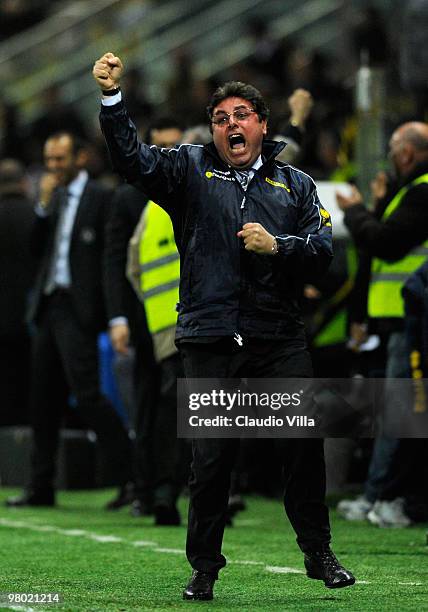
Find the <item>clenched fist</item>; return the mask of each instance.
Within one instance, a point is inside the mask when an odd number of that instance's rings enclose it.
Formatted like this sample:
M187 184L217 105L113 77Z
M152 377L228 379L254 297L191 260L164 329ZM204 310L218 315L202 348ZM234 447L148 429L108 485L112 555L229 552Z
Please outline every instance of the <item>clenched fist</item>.
M106 91L117 88L123 71L123 65L119 57L110 52L108 52L95 62L93 70L93 75L97 83L102 90Z
M269 233L260 223L246 223L243 227L243 229L237 233L237 236L244 239L245 249L259 254L274 255L277 251L276 240L274 236Z
M57 174L53 172L47 172L42 175L40 180L39 187L39 205L44 209L48 209L50 204L53 192L55 188L59 186L60 182Z

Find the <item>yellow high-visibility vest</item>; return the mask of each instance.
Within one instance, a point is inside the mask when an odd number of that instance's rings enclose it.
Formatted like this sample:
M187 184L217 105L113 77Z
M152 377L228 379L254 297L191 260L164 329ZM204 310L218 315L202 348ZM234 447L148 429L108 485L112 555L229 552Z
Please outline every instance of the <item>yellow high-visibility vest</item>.
M169 215L154 202L149 201L144 212L144 228L139 245L140 273L140 285L143 297L149 331L154 334L176 325L177 319L176 305L179 300L180 260L174 237L173 227Z
M404 305L401 293L403 285L412 273L424 263L428 255L428 240L419 246L413 249L404 257L396 262L390 263L374 257L371 266L371 276L368 299L368 315L373 318L402 318L404 314ZM400 205L404 197L410 188L421 183L428 183L428 174L424 174L402 188L395 196L387 207L381 219L386 220Z

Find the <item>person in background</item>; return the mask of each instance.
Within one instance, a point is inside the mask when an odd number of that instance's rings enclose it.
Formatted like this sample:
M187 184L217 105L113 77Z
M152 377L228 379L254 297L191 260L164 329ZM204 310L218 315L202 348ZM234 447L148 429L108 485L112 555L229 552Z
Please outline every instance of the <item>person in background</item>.
M37 277L32 300L29 306L28 317L35 325L32 365L32 379L30 399L33 446L29 489L21 496L7 500L8 507L37 506L53 506L55 502L55 467L63 409L70 393L74 396L77 412L82 421L95 432L106 457L115 467L119 483L124 487L131 478L131 447L127 432L114 408L100 390L97 337L106 325L103 290L105 275L103 262L105 225L109 216L111 193L90 179L85 169L85 146L73 133L61 132L48 137L44 147L45 172L40 181L40 193L31 240L34 256L38 257Z
M357 188L353 186L351 195L336 194L338 205L344 212L344 220L357 247L371 257L367 303L369 329L359 334L361 343L369 333L375 332L385 339L387 347L385 375L387 379L406 378L410 375L409 355L404 330L404 304L401 293L404 284L409 277L425 260L428 253L428 208L426 204L428 196L428 125L421 122L408 122L401 125L393 132L389 144L389 155L396 177L395 183L389 184L385 174L378 176L374 186L379 197L376 210L372 212L367 209ZM388 424L400 418L390 410L394 403L388 399L385 403L384 424L387 429L376 439L363 495L354 500L342 500L337 507L340 513L349 520L368 518L377 525L382 521L386 512L389 525L404 526L411 523L403 508L403 500L399 498L382 502L382 490L386 489L391 476L391 469L399 444L396 435L388 435ZM357 335L367 321L353 321L353 334ZM388 394L388 380L384 391Z
M29 198L24 166L17 159L5 159L0 160L0 345L0 392L1 400L0 425L28 424L28 398L30 363L30 337L25 318L25 310L29 297L29 288L33 279L35 270L34 259L30 251L30 237L35 217L32 202Z
M154 504L154 480L158 467L154 448L153 425L157 418L161 381L161 372L153 353L152 339L148 329L144 308L136 296L126 277L126 268L128 245L149 199L132 185L124 184L117 188L113 197L111 217L107 225L105 259L107 272L106 279L106 299L110 338L113 346L118 355L127 355L131 346L136 350L133 369L133 381L135 404L135 474L136 480L134 490L126 492L125 496L114 501L111 509L115 509L132 502L132 514L137 517L155 512L156 525L178 524L180 520L175 504L170 503ZM160 117L149 126L146 136L151 145L170 148L180 141L182 136L182 128L179 122L171 117ZM167 454L168 448L159 451Z

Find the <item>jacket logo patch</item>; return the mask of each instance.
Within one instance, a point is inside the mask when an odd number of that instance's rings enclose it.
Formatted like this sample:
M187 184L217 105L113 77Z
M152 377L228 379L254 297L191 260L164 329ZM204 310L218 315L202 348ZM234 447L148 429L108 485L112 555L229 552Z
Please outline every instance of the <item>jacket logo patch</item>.
M230 171L222 171L214 169L212 170L214 171L207 171L205 172L205 176L209 179L214 178L218 178L225 181L229 181L234 182L235 178L227 175L230 175Z
M86 227L82 229L80 235L81 240L86 244L91 244L95 242L96 235L94 230L92 228Z
M331 219L330 215L326 209L320 207L320 214L322 218L322 220L321 225L324 226L328 227L332 227Z
M265 179L266 182L275 187L277 187L285 189L290 193L291 191L289 187L288 187L283 183L275 181L267 177Z

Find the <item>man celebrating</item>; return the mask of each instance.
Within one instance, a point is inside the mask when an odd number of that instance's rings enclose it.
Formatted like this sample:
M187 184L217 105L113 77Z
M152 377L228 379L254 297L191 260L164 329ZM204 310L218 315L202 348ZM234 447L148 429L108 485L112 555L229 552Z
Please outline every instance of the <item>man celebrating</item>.
M215 92L208 109L214 141L206 145L185 145L169 150L150 147L139 142L122 100L119 83L123 68L121 60L111 53L107 53L95 63L93 74L103 93L101 123L114 166L126 180L142 190L170 214L181 259L181 275L176 338L187 378L311 377L312 371L298 306L302 283L310 273L317 275L325 271L331 259L331 226L328 215L322 216L314 182L305 174L274 159L285 145L266 140L268 109L260 93L254 87L238 82L227 83ZM187 557L194 571L183 595L186 600L212 600L214 583L226 561L221 551L227 509L230 474L239 444L237 439L200 439L193 442L187 546ZM340 565L329 547L330 535L328 511L325 505L325 470L322 439L293 439L284 444L285 510L297 534L297 541L305 556L308 577L322 580L329 589L354 584L354 576Z

